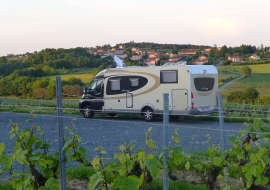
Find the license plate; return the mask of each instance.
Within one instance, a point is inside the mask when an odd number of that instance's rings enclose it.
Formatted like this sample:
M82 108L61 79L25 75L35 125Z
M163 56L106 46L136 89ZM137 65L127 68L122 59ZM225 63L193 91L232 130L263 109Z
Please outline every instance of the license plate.
M211 108L202 108L202 111L211 111Z

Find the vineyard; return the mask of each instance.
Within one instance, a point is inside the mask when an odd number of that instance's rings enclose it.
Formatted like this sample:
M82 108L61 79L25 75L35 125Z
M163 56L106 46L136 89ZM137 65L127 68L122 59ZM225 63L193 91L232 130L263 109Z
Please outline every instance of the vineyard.
M87 150L81 143L83 139L77 135L76 126L71 122L66 129L65 144L62 150L64 150L66 155L66 162L77 162L82 163L84 168L91 170L91 174L88 180L88 190L100 189L112 190L115 189L124 190L128 189L137 190L151 190L154 184L159 183L163 178L162 172L167 169L171 188L176 188L177 182L189 184L189 189L215 190L231 190L238 189L261 190L269 189L270 160L269 156L270 146L270 129L262 120L256 120L254 124L246 124L244 129L240 129L238 137L232 136L229 139L232 145L223 153L218 145L214 145L210 136L207 137L208 148L206 152L196 153L185 152L182 147L176 144L182 140L177 128L171 136L171 144L166 148L169 153L166 157L162 147L159 152L155 141L151 138L154 134L151 126L147 131L145 137L145 148L136 148L136 143L132 142L127 144L123 143L119 148L112 158L108 158L103 147L99 146L90 153L96 155L93 159L89 160L86 154ZM18 124L12 122L12 127L10 133L10 137L16 144L13 154L5 154L6 149L5 144L0 142L0 164L4 167L1 167L0 173L9 172L12 177L12 186L17 189L32 189L36 190L55 189L60 189L59 182L59 166L58 153L51 152L52 146L39 126L33 125L27 129L21 130ZM19 170L12 166L16 163L21 165L24 170ZM163 189L161 184L153 189L159 190ZM33 123L35 116L28 121ZM167 165L162 164L165 158Z

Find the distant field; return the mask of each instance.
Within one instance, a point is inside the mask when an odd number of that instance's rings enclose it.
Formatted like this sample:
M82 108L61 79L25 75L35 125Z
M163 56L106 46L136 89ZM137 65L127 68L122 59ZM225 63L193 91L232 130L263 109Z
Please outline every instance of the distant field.
M262 97L266 95L270 95L270 88L269 84L270 78L270 74L262 73L253 73L251 77L245 78L243 78L235 82L234 82L224 89L220 91L223 97L225 97L232 91L238 90L241 91L248 87L252 87L257 89L259 93L259 97Z
M260 64L256 65L246 65L252 69L252 73L251 77L241 79L235 82L234 82L224 89L220 91L222 95L224 98L232 91L238 90L241 91L248 87L252 87L257 89L260 94L258 95L261 97L266 95L270 95L270 84L269 86L270 78L270 64ZM242 66L225 66L227 67L234 70L240 71L240 70Z
M84 83L88 83L92 81L94 79L94 75L90 73L86 73L84 74L78 74L64 75L60 75L62 80L67 80L73 77L78 78L80 78ZM57 76L49 76L51 77L47 77L53 80L55 80L55 77Z
M218 74L218 79L220 80L221 79L225 79L230 77L231 75L233 78L239 76L239 74L230 73L230 72L219 71Z
M20 60L27 59L27 57L21 57L23 58L15 57L6 58L9 60Z
M172 49L157 49L157 51L168 53L171 53L172 51Z
M270 73L270 64L260 64L256 65L246 65L252 69L252 73ZM242 66L225 66L227 67L231 69L232 69L236 70L240 72L240 70Z

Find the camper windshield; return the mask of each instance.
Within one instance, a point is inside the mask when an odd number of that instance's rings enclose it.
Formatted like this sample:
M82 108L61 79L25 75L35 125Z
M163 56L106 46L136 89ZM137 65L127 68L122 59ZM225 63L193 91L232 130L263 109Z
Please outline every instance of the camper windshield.
M92 94L99 94L101 91L102 87L103 79L97 79L91 84L92 85L88 88L92 90Z

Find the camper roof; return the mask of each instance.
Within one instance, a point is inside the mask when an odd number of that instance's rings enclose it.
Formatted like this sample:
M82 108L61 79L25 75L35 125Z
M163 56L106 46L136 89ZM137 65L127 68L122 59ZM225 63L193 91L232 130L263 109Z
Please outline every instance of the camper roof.
M218 74L218 71L216 67L212 65L185 65L188 67L191 74Z
M211 65L176 65L171 67L188 67L190 74L217 74L218 72L218 71L215 66ZM138 66L132 67L133 66L129 67L113 68L111 68L105 69L99 72L95 77L98 78L103 78L105 74L108 70L113 71L115 68L116 70L114 71L125 69L129 69L138 68ZM161 69L166 69L162 66L154 66ZM150 67L140 67L141 69L148 68Z

